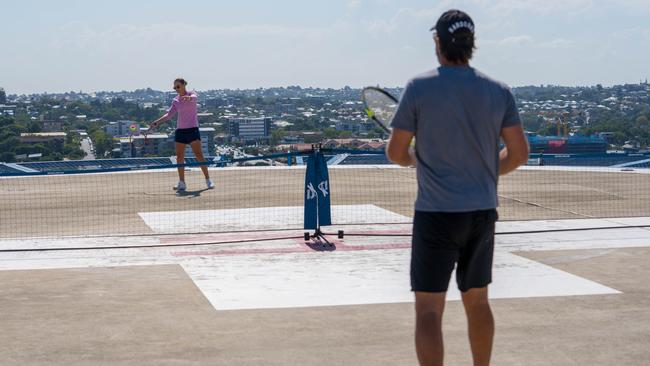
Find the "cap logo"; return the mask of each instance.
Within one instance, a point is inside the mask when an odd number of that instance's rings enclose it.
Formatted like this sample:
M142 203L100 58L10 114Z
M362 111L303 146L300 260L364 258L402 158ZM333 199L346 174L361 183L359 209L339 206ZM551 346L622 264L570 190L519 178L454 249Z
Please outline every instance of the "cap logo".
M474 32L474 26L471 22L467 21L460 21L451 25L448 29L449 33L452 34L457 30L461 28L465 28L469 29L473 34Z

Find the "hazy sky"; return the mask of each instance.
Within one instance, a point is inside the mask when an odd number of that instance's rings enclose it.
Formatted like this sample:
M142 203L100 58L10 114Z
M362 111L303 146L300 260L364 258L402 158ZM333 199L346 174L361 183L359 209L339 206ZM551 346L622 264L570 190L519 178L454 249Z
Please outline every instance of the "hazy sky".
M174 76L183 75L195 89L228 88L249 88L293 85L331 87L375 85L402 86L409 77L435 66L435 55L429 30L443 10L458 8L467 11L475 20L479 48L473 64L485 72L512 85L546 84L585 85L635 82L650 76L650 0L456 0L429 1L417 0L220 0L170 1L164 0L58 1L0 0L0 85L10 93L115 90L129 90L146 87L169 89Z

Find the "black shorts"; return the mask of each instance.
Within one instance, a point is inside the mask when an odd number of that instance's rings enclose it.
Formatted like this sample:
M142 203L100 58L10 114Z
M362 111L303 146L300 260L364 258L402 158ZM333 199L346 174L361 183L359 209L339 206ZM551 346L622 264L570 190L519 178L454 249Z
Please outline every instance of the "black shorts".
M495 223L498 217L496 210L456 213L424 212L416 211L414 217L411 262L411 285L412 291L421 292L447 292L452 272L456 265L456 278L459 290L465 292L470 289L484 287L491 283L494 245Z
M194 128L180 129L176 129L175 134L175 142L180 143L186 144L190 144L193 142L201 139L199 130L198 126Z

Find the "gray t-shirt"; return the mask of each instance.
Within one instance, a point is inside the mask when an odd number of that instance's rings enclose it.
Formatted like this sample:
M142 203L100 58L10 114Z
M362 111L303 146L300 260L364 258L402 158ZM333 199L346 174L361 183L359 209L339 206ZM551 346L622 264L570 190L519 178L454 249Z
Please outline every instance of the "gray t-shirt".
M418 193L414 209L429 212L465 212L497 208L498 175L500 134L502 128L514 126L522 123L510 88L470 67L447 67L443 66L414 78L407 84L391 127L416 133Z

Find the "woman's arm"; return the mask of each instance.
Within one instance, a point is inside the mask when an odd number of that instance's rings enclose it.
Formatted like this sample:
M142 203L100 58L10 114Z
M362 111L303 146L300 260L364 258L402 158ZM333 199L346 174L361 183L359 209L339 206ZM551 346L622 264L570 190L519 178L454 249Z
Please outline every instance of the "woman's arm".
M166 114L164 115L150 124L149 129L149 131L157 127L164 122L165 122L170 119L166 116L168 115Z
M190 92L186 95L181 97L181 100L184 101L188 101L197 102L198 98L198 96L196 92Z
M172 104L167 113L152 123L149 128L149 131L154 128L155 128L159 125L169 120L177 113L177 109L176 105L173 101Z

